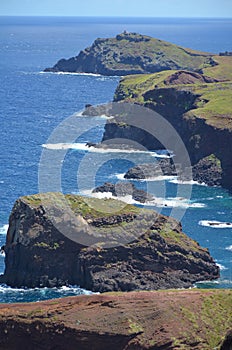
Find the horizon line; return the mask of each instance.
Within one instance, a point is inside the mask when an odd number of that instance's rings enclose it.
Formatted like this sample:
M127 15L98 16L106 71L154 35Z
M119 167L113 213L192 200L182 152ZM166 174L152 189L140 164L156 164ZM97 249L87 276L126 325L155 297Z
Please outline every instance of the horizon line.
M215 17L209 16L162 16L118 16L106 15L102 16L98 15L94 16L94 15L54 15L45 15L27 14L23 15L11 14L0 14L0 17L43 17L48 18L52 17L63 18L65 17L70 18L115 18L113 19L120 18L133 18L152 19L156 19L160 18L165 19L232 19L232 15L231 17L225 17L219 16Z

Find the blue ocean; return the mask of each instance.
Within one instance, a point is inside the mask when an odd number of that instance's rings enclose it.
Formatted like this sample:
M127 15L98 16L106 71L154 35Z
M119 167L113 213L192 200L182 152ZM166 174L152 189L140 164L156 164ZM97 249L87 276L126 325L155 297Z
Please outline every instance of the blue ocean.
M67 58L77 55L79 51L88 46L98 37L111 37L126 30L148 35L194 49L216 53L223 51L231 51L232 19L190 19L120 18L34 17L0 17L0 99L1 103L0 114L1 145L0 164L0 245L4 245L10 212L15 201L20 196L38 193L38 173L41 155L53 131L70 116L75 114L80 127L76 143L80 145L67 150L61 173L61 184L63 193L88 193L93 186L88 180L88 166L82 173L84 180L80 183L77 178L78 168L88 152L89 166L96 167L95 185L101 185L106 181L117 182L132 165L151 160L151 155L129 154L125 157L123 152L109 152L105 159L103 153L89 152L83 145L86 141L97 142L101 140L105 122L104 118L84 118L79 116L86 104L97 104L111 102L120 77L107 77L95 75L75 74L55 74L42 72L44 68L53 66L60 58ZM200 283L196 286L203 288L232 288L232 229L223 224L219 227L207 225L208 221L218 221L224 223L232 223L232 194L221 188L212 188L196 184L180 184L182 194L191 192L191 198L187 201L175 197L177 186L175 179L163 179L149 184L142 182L134 182L137 187L145 189L149 187L154 194L162 189L165 197L161 199L168 202L168 206L152 207L165 215L172 213L174 208L184 209L184 215L181 219L184 232L208 249L220 268L222 277L218 281ZM36 301L58 297L88 293L76 286L48 289L15 289L2 285L0 289L0 302ZM4 272L4 256L0 255L0 273Z

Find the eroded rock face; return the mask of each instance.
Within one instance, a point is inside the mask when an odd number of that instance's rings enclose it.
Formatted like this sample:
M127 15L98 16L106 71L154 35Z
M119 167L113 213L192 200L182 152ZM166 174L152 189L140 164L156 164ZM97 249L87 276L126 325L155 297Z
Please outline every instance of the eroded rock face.
M187 350L218 349L219 342L231 326L230 317L232 310L232 292L228 290L194 290L116 293L86 296L69 297L61 299L32 303L16 304L0 304L0 349L5 350L31 349L42 350L63 349L74 350L103 350L107 349L118 350L174 350L181 348ZM220 350L231 350L231 345L231 332L229 332Z
M87 199L73 195L66 195L65 199L75 215L73 219L61 201L61 194L46 194L45 200L42 195L23 197L16 201L10 217L6 243L4 248L6 255L5 261L6 265L5 272L0 281L14 287L25 286L29 287L56 286L75 284L87 289L100 292L109 291L127 291L139 289L143 290L190 287L194 282L202 280L211 280L219 277L219 269L206 249L201 248L196 242L189 238L182 232L180 223L173 219L159 214L153 211L137 208L115 200L107 200ZM116 206L117 212L102 214L102 208L112 209Z
M164 80L164 84L167 85L182 85L198 83L211 83L218 82L218 80L211 77L206 76L195 72L181 71L177 72L176 72Z
M202 159L196 164L192 167L191 171L192 177L186 176L184 170L180 176L181 181L186 181L192 180L196 181L201 184L205 184L209 186L220 186L222 183L222 172L221 163L219 159L214 155L213 154L209 156ZM188 173L190 173L189 170Z
M221 121L221 125L217 127L209 123L207 119L197 117L199 104L205 105L209 101L201 97L202 92L198 94L198 90L189 87L190 81L186 81L186 73L183 77L182 72L178 73L169 76L169 84L165 87L156 86L141 94L144 101L142 105L157 112L165 118L173 127L177 132L182 140L188 152L192 166L193 176L196 181L203 182L209 185L220 185L227 189L232 190L231 170L232 166L232 134L229 126L231 122L231 117L224 115L216 116L215 118ZM116 119L107 121L102 141L118 139L130 139L140 144L148 150L164 149L165 147L154 137L144 130L129 125L122 127L119 120ZM114 100L116 102L136 102L136 88L126 88L123 82L117 87ZM213 154L220 163L220 167L209 165L208 157ZM206 77L202 75L193 73L196 78L196 83L202 84ZM215 91L221 88L211 83L205 83L207 87L215 87ZM213 109L210 118L214 119L214 112ZM192 73L189 73L187 78L192 77ZM124 120L125 125L127 120ZM191 110L192 115L189 114Z

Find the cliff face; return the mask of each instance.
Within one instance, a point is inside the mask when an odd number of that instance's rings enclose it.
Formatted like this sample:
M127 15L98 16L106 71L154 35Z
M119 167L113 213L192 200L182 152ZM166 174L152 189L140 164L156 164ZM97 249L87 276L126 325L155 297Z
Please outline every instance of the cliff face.
M215 78L211 78L203 75L189 72L166 72L168 71L142 77L138 76L123 78L120 83L116 91L114 101L117 102L123 101L128 102L138 103L157 112L165 118L174 128L180 136L183 141L188 152L192 165L197 164L200 160L213 154L221 162L222 172L222 180L219 181L225 188L232 189L232 180L231 176L232 162L231 154L232 152L232 112L231 108L232 94L231 81L219 81ZM141 129L136 130L134 126L127 125L126 119L116 118L107 122L103 137L103 141L116 138L127 138L136 141L145 147L150 150L165 148L157 140L148 133ZM228 61L224 71L229 69ZM222 66L220 72L220 77L223 77L221 72ZM217 73L210 71L212 75ZM143 124L146 125L146 119Z
M210 350L214 349L227 350L231 349L231 333L226 331L231 330L232 294L231 290L209 290L205 291L195 290L182 291L135 292L127 293L111 293L99 295L72 297L42 302L21 304L0 304L0 349L5 350L15 350L21 348L28 350L34 349L43 350L61 349L80 350L101 350L105 349L120 350L168 350L181 349ZM222 345L222 341L227 332L227 336Z
M45 72L57 72L61 71L70 72L75 72L96 73L104 75L121 75L148 73L158 72L163 70L178 69L200 70L204 68L213 66L216 64L211 54L196 51L188 49L147 36L134 33L129 33L125 32L118 35L114 38L102 39L96 39L92 46L80 52L78 56L67 59L62 59L55 64L52 68L46 68Z
M43 201L43 196L36 195L21 198L16 202L11 214L5 249L6 256L5 261L6 265L5 272L0 281L15 286L37 287L42 286L58 286L70 284L76 284L93 291L122 291L190 287L195 281L215 279L219 277L219 270L206 249L201 248L197 243L189 238L182 232L180 223L173 219L160 215L153 211L141 209L123 204L123 208L115 214L103 214L91 208L99 208L102 204L108 208L112 208L122 202L111 200L101 200L91 199L91 203L86 203L82 197L71 195L65 197L75 214L75 223L71 221L64 209L59 204L60 195L49 194ZM52 223L47 211L52 214L56 227ZM88 242L90 246L83 245L77 242Z

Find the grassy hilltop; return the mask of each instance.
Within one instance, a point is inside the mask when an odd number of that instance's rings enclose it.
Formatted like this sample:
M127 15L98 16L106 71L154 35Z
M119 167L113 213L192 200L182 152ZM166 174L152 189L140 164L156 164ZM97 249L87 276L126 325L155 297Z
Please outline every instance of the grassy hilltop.
M135 33L129 33L125 32L118 35L114 38L96 39L92 45L82 51L76 56L69 59L62 59L55 64L52 68L45 69L45 71L52 72L62 71L75 72L97 73L105 75L120 75L137 74L152 73L164 70L177 69L187 69L193 71L198 71L208 67L212 67L216 64L210 53L206 53L181 47L177 45L147 36Z
M218 65L203 70L204 74L195 74L186 71L181 74L176 70L170 70L152 74L136 75L124 77L120 82L115 95L115 101L123 100L130 102L138 102L142 104L153 103L154 109L161 101L166 99L165 90L172 89L179 91L188 91L197 97L192 105L186 105L186 111L185 118L200 118L206 121L206 123L216 128L232 130L232 57L225 57L215 56L214 58ZM155 90L159 91L162 88L162 94L155 94ZM154 92L154 98L152 98L152 92Z

